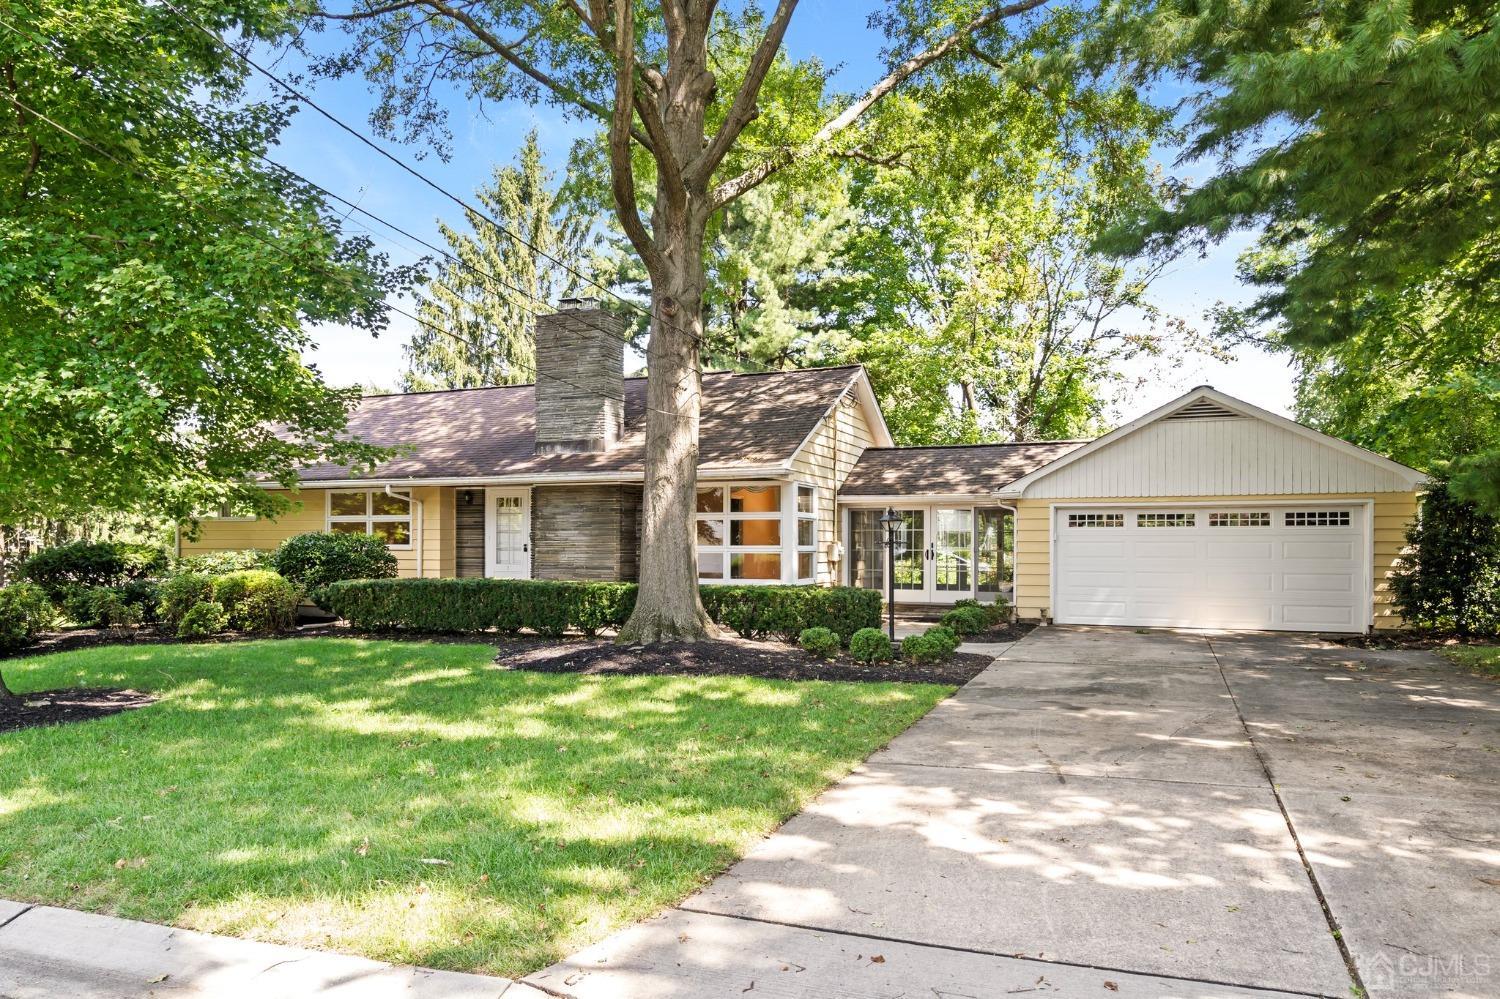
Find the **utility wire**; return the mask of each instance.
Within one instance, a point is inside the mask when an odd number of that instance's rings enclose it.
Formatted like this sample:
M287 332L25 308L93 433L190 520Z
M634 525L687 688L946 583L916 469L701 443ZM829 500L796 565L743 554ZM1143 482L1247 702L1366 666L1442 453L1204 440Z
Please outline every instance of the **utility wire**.
M157 179L141 172L91 140L78 134L45 114L21 101L13 95L7 94L3 97L14 107L30 114L76 142L93 150L143 180L154 183ZM387 301L383 303L386 309L408 318L422 326L476 350L483 349L478 345L450 331L434 325ZM517 363L516 367L529 371L537 380L545 379L567 385L581 392L593 392L594 390L554 374L540 372L535 366ZM286 248L275 242L264 238L251 228L240 228L241 232L295 261L297 260ZM688 419L688 414L658 409L646 405L646 409L674 419ZM311 268L326 277L338 279L344 277L323 267ZM230 219L231 222L243 222L243 219ZM304 260L297 263L307 266Z
M363 133L327 110L309 97L232 46L216 33L177 7L169 0L160 0L161 4L210 39L215 44L278 85L289 94L311 107L322 116L415 178L461 207L482 218L522 245L631 309L694 340L701 347L710 346L701 335L686 329L626 298L536 247L523 237L487 215L390 152Z

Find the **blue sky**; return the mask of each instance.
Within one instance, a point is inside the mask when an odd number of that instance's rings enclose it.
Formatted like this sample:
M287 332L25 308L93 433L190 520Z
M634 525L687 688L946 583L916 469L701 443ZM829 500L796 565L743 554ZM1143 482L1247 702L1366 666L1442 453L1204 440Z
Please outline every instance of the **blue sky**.
M364 208L439 245L435 220L458 218L459 208L306 108L287 129L273 158ZM455 97L452 104L453 156L446 162L418 147L395 145L387 147L442 186L464 198L488 178L494 164L511 162L525 133L536 128L549 164L560 170L572 141L592 128L588 123L565 119L557 109L515 103L488 108L482 117ZM1117 418L1135 416L1198 384L1208 383L1270 410L1288 413L1292 402L1292 375L1284 359L1245 347L1228 364L1193 356L1166 370L1142 368L1129 373L1141 382L1118 407ZM874 0L802 0L788 33L787 47L795 57L816 56L839 69L834 85L853 92L879 77L881 36L865 25ZM318 346L307 355L335 384L368 383L394 387L403 368L401 349L413 329L410 320L399 315L377 340L365 332L324 325L312 332ZM1235 278L1234 259L1252 238L1245 233L1220 245L1205 258L1184 258L1154 287L1154 299L1169 312L1195 322L1217 301L1243 302L1248 294ZM343 120L368 134L367 116L375 101L362 78L304 81L313 99ZM352 229L368 229L393 258L404 263L421 255L421 248L356 214L348 220ZM279 75L300 69L297 56L264 52ZM316 47L334 48L344 36L333 29L312 40ZM251 81L250 96L264 96L276 86L257 74Z

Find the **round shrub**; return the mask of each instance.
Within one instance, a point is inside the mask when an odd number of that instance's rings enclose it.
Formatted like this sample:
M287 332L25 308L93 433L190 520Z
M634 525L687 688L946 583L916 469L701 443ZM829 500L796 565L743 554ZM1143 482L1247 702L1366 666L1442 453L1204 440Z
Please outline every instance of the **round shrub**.
M857 631L851 636L849 647L852 657L861 663L875 663L888 661L893 655L892 643L885 633L875 628L864 628Z
M267 570L243 570L218 577L213 582L212 599L221 604L232 627L244 632L272 632L289 628L293 625L300 596L298 588L277 573Z
M837 656L841 646L840 639L836 633L826 627L811 627L802 630L799 636L799 643L804 650L819 658L831 659Z
M178 623L176 633L179 638L187 639L208 637L226 631L230 621L223 605L217 601L205 600L193 605L183 613Z
M156 546L118 542L74 542L42 550L29 558L21 565L20 576L44 588L54 600L61 599L68 587L118 586L128 582L162 575L168 569L167 551Z
M902 657L911 663L924 665L940 662L947 658L950 652L941 641L925 634L907 636L901 642Z
M956 607L944 614L941 620L942 625L962 636L975 635L987 630L990 625L988 617L984 610L978 606Z
M326 532L297 535L284 541L270 557L269 567L311 594L330 583L346 580L392 578L397 574L397 560L381 539L372 535Z
M51 627L55 623L56 610L46 591L34 584L23 582L0 588L0 652L11 652L31 644L37 635Z
M214 576L247 569L267 568L272 551L259 549L241 549L207 552L180 558L173 563L172 570L174 574L193 573Z
M992 603L984 603L972 598L964 598L955 602L954 608L976 608L983 613L988 627L996 627L1008 621L1010 614L1010 604L1002 597L997 595Z
M158 615L162 622L174 628L179 626L188 612L201 603L212 600L213 578L208 574L201 572L182 572L165 580L159 587Z
M941 624L930 628L925 632L926 636L941 644L946 650L946 654L951 654L958 648L960 641L958 634L952 629Z

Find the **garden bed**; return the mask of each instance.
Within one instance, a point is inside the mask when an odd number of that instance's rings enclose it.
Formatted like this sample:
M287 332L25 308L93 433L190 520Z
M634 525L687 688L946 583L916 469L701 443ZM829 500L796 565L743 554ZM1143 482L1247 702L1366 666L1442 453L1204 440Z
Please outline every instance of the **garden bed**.
M12 700L0 700L0 733L36 727L86 721L146 706L154 702L154 696L133 690L106 688L60 688L25 693Z
M730 637L714 641L663 643L646 647L619 645L608 639L514 637L497 641L496 664L504 668L549 673L640 675L746 676L770 679L932 683L962 686L993 662L992 657L958 653L943 663L917 664L897 659L884 663L863 664L844 654L833 660L819 659L792 645L772 642L756 642Z
M1402 630L1355 635L1328 636L1331 642L1344 647L1383 650L1423 650L1472 645L1493 644L1494 640L1475 637L1462 637L1446 632Z

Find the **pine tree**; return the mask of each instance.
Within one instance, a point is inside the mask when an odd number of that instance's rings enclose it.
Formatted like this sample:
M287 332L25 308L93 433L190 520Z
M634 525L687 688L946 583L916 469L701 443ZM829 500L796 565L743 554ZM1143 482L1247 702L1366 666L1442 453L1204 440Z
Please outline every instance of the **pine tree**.
M492 181L475 193L484 214L505 226L507 233L474 212L466 212L468 234L440 221L438 228L452 255L425 290L417 312L426 325L417 329L405 351L407 365L402 388L411 391L524 383L534 379L533 326L536 314L548 312L558 298L576 293L587 270L593 217L559 196L544 165L536 131L527 135L514 165L496 168ZM524 243L508 233L522 235Z

